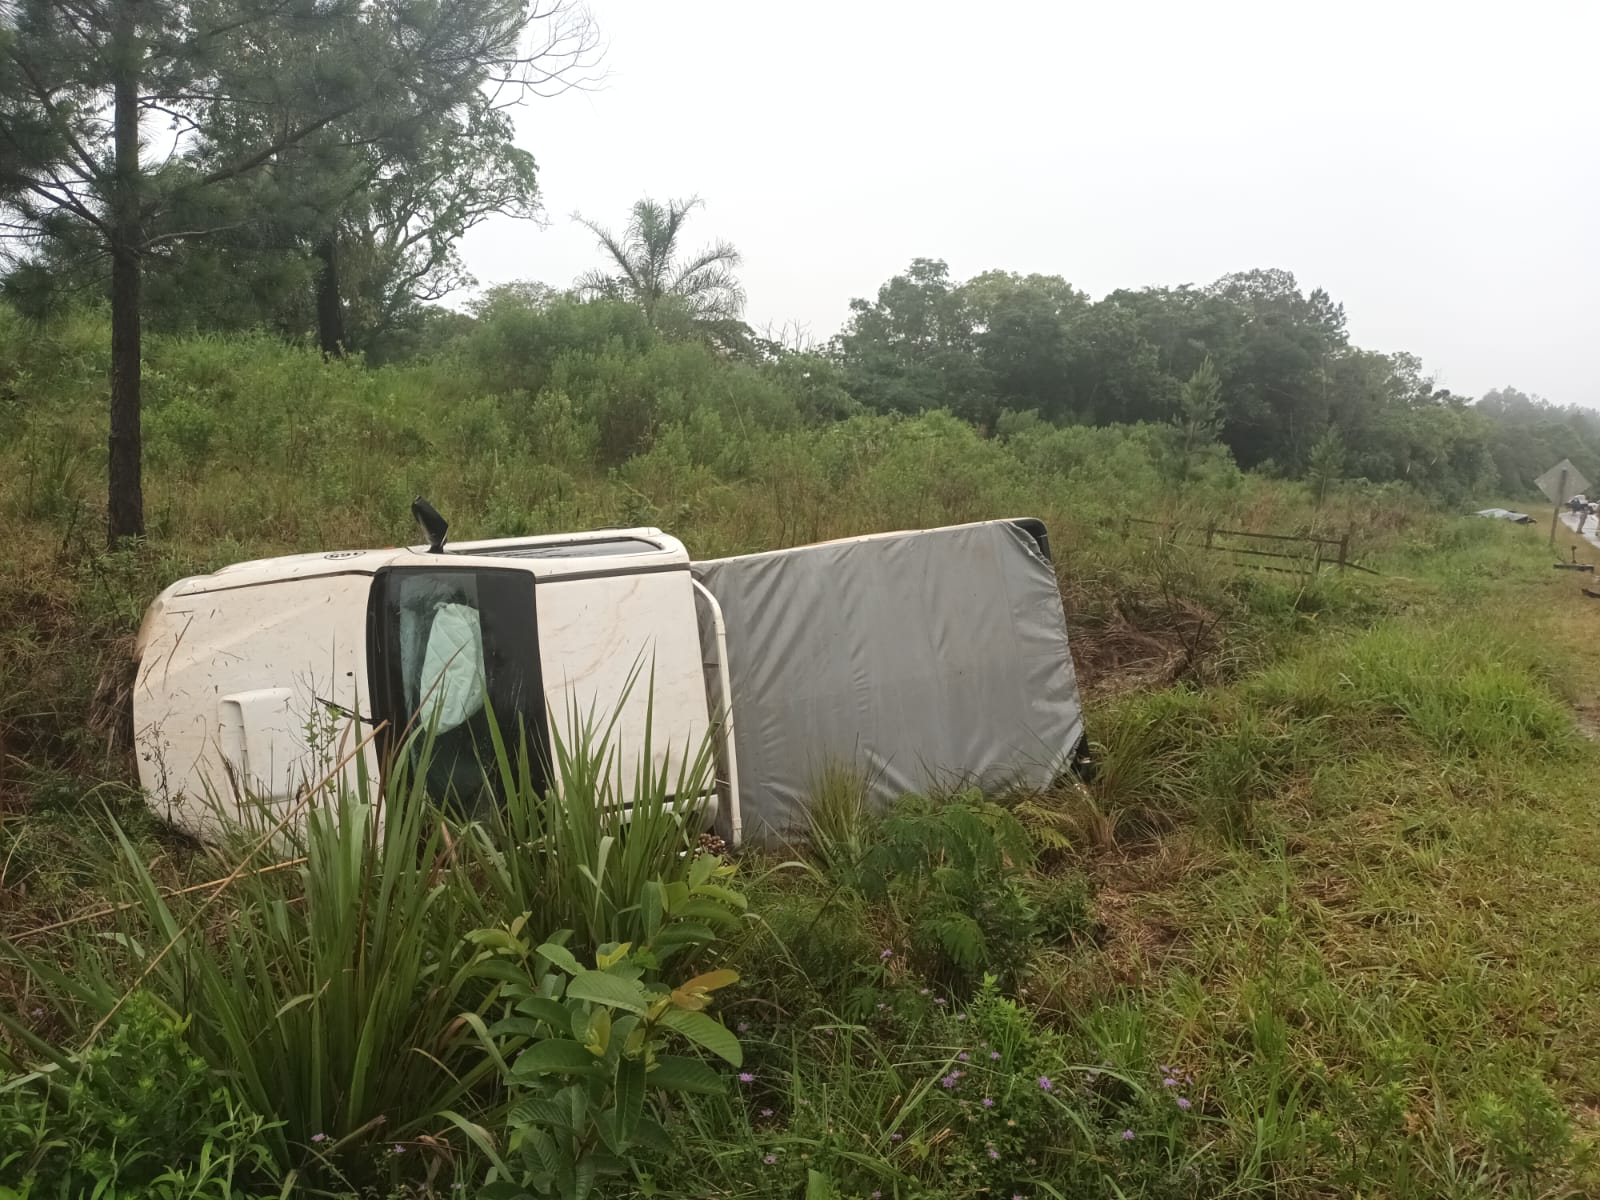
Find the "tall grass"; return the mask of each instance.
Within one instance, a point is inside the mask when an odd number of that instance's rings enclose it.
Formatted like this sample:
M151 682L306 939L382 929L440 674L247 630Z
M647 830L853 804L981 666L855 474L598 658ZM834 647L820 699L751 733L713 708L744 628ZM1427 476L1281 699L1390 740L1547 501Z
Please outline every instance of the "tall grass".
M1575 753L1578 735L1570 713L1552 689L1552 679L1524 637L1475 618L1440 626L1397 624L1308 646L1232 687L1202 692L1182 689L1127 697L1104 712L1095 732L1100 743L1096 796L1129 835L1156 833L1176 820L1200 823L1235 843L1249 842L1260 833L1259 820L1269 807L1330 761L1381 752L1398 761L1430 754L1448 762L1561 761Z
M664 907L653 891L688 876L695 809L676 810L669 801L702 796L710 778L708 750L681 759L677 775L650 769L649 736L631 779L620 768L630 748L616 745L615 719L579 725L558 747L550 786L539 788L525 753L515 763L497 740L493 765L508 787L505 810L483 822L455 828L424 791L431 739L420 729L381 789L360 769L353 787L329 786L310 800L303 824L268 809L224 845L221 856L237 868L205 900L186 905L161 887L140 850L118 829L115 877L130 902L111 938L80 939L69 966L0 939L0 954L30 974L71 1034L49 1041L17 1019L0 1019L31 1053L70 1073L78 1043L92 1039L135 989L184 1021L185 1042L249 1108L273 1122L266 1134L279 1170L317 1187L367 1187L392 1176L397 1153L447 1156L454 1113L492 1119L498 1102L497 1065L472 1032L493 1001L471 931L525 924L550 933L571 929L590 951L662 925ZM692 918L708 915L680 903L670 937L685 946L703 943ZM281 855L284 869L258 870L267 845ZM700 888L691 904L716 908L715 889Z
M303 859L298 869L261 872L245 861L231 884L198 907L182 908L159 887L140 851L118 830L119 873L133 904L109 950L84 941L71 971L4 945L44 986L62 1019L81 1037L99 1027L122 1002L130 982L187 1022L186 1041L253 1109L279 1122L271 1135L279 1167L312 1171L334 1151L350 1171L350 1145L401 1142L429 1129L486 1075L487 1064L462 1061L467 1042L459 1020L471 965L461 938L467 923L463 894L438 867L443 831L411 777L399 776L381 797L363 774L358 788L335 790L310 806L303 830L285 829L289 859ZM62 1051L28 1034L31 1049L67 1067ZM354 1182L377 1170L375 1153ZM238 862L238 841L227 852Z
M610 942L642 942L661 914L647 902L653 884L684 879L714 793L713 745L709 734L656 758L653 674L643 679L648 689L643 736L637 746L623 746L618 737L619 714L640 677L636 671L606 716L570 704L564 723L552 723L552 785L539 787L525 740L513 752L495 730L495 768L500 774L505 803L464 831L463 853L476 882L480 917L486 924L497 914L531 913L549 928L572 930L577 953L589 953Z
M1539 531L1442 515L1399 486L1336 485L1320 511L1298 484L1223 471L1176 494L1161 474L1149 428L1051 430L1012 421L992 440L944 414L845 419L757 367L719 374L692 348L631 355L629 337L524 339L473 360L370 371L256 338L149 340L149 545L107 556L93 531L104 481L104 329L81 317L34 335L0 313L0 409L18 435L0 445L0 507L17 536L0 594L0 803L29 809L0 830L0 929L31 921L52 871L134 906L67 947L5 953L42 1018L6 1013L29 1058L71 1071L82 1043L143 971L150 1001L190 1020L182 1035L272 1134L273 1168L302 1192L482 1179L445 1106L486 1137L516 1123L458 1024L491 990L462 931L520 926L529 945L562 927L589 950L651 930L657 908L737 910L679 890L696 847L694 815L665 802L702 788L703 748L685 747L670 779L603 745L607 723L574 718L555 752L560 793L541 790L515 747L497 756L507 807L474 825L441 824L402 776L321 806L273 875L243 873L209 904L165 892L179 850L127 821L109 862L81 819L89 785L130 773L94 701L149 596L178 575L264 554L409 540L408 499L425 490L467 537L656 522L704 557L881 529L1029 512L1050 524L1101 771L1093 786L1029 799L1068 814L1023 821L1043 856L984 843L982 862L935 838L915 860L889 854L880 887L858 889L843 866L873 861L887 836L840 781L823 783L814 812L814 866L765 872L730 947L687 944L739 967L748 1083L673 1111L673 1150L637 1178L638 1195L1068 1196L1571 1196L1599 1194L1593 1128L1600 865L1586 780L1594 765L1548 666L1556 595ZM1355 557L1383 576L1266 577L1121 533L1118 517L1167 513L1263 532L1352 527ZM1600 670L1579 602L1556 632L1562 651ZM988 902L990 922L949 971L950 934ZM982 975L1005 975L1012 994L987 994Z

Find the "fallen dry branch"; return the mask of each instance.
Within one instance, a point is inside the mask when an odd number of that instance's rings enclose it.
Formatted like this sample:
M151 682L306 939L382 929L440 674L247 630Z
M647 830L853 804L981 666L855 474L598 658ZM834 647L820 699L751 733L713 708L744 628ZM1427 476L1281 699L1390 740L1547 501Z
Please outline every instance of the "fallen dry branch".
M133 901L94 910L11 935L12 942L39 936L103 917L117 914L139 906L143 902ZM236 872L229 876L177 889L162 889L160 893L163 900L212 889L219 889L240 877ZM250 875L263 875L302 865L307 862L304 856L267 865L243 873Z

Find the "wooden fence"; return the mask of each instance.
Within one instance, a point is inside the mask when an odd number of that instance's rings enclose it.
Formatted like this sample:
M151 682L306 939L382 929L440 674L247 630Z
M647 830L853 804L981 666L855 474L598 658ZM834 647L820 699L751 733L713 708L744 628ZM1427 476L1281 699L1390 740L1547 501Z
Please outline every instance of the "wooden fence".
M1295 574L1319 573L1324 565L1375 574L1379 572L1350 560L1348 530L1337 538L1248 532L1220 528L1214 522L1203 527L1184 525L1180 522L1126 517L1123 535L1130 536L1135 525L1153 528L1157 538L1167 544L1196 548L1235 556L1240 565ZM1258 559L1287 560L1297 565L1275 565Z

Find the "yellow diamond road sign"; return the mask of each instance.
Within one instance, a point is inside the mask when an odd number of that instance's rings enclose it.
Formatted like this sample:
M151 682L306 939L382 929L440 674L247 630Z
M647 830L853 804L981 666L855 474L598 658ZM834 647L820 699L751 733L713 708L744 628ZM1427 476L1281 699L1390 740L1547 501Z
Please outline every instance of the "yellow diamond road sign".
M1536 485L1553 504L1560 504L1577 494L1586 493L1590 484L1567 459L1564 459L1535 480Z

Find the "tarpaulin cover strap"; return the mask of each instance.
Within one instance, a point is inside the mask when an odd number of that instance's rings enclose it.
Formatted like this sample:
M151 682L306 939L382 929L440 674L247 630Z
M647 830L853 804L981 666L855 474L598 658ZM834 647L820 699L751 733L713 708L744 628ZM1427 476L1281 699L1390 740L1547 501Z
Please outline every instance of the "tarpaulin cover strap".
M850 768L867 780L871 802L881 808L902 794L955 784L1044 786L1061 773L1083 734L1082 713L1055 570L1029 532L1010 520L874 536L694 564L695 574L718 601L725 616L745 839L756 842L782 840L804 830L807 804L823 771L834 765Z

